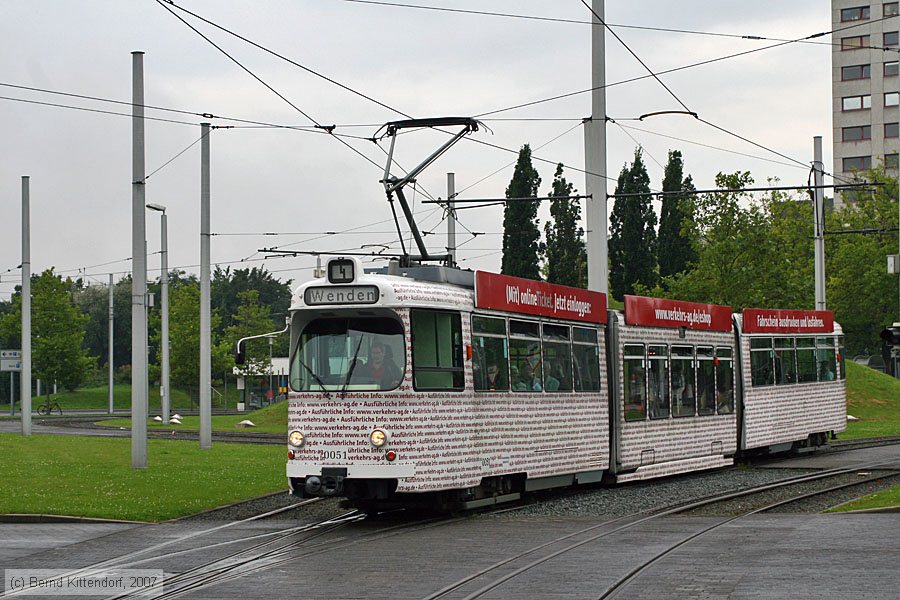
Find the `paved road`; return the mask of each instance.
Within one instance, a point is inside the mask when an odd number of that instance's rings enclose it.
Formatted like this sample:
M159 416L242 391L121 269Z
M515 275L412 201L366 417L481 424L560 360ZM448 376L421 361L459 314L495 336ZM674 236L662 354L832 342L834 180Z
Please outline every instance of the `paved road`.
M813 515L761 514L731 522L683 546L621 591L617 598L897 598L900 593L900 514L868 514ZM508 556L594 524L591 519L518 520L510 514L501 520L485 516L462 519L438 526L390 535L363 537L377 526L366 522L339 529L298 548L284 563L230 582L187 594L185 598L421 598ZM486 594L484 598L596 598L614 581L638 563L697 530L698 525L718 523L721 517L668 517L587 544L550 560L535 571L523 573ZM141 526L101 524L0 524L0 568L76 568L214 525L198 523ZM206 539L204 552L172 557L161 563L140 566L175 573L210 559L221 551L210 544L284 528L285 522L265 521L218 531ZM788 460L775 468L799 468L857 464L874 459L900 465L900 447L881 447ZM484 581L450 597L460 598L478 588Z

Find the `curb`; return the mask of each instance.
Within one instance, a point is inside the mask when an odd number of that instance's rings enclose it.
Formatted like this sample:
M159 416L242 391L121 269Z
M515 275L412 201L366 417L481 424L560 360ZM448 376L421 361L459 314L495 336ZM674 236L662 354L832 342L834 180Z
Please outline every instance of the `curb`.
M149 524L146 522L98 518L63 515L37 514L0 514L0 523L36 524L37 523L86 523L109 524L121 524L142 525Z

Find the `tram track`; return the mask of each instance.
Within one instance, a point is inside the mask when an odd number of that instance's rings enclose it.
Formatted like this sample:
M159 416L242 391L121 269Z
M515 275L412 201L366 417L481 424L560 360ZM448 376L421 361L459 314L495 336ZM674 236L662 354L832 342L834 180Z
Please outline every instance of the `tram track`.
M692 534L663 550L613 582L599 597L604 598L612 597L646 570L682 546L705 533L742 518L781 507L819 495L883 479L900 477L900 470L886 468L884 463L869 463L801 475L735 492L724 493L670 507L633 513L604 521L543 543L503 559L458 580L425 597L424 600L435 600L453 597L474 600L526 573L531 572L548 562L598 540L615 535L664 517L695 514L701 509L740 498L748 498L778 489L784 490L787 497L753 506ZM841 479L838 483L826 483L816 489L798 494L790 490L797 486L836 478ZM855 474L861 471L873 471L877 469L878 473L859 478ZM509 508L503 512L513 512L519 508ZM845 480L847 475L852 475L850 482ZM481 586L469 592L476 584Z

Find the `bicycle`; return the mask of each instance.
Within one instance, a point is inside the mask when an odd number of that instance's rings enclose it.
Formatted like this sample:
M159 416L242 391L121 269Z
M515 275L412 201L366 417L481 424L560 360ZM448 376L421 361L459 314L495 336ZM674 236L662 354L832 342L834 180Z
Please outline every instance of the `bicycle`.
M42 416L51 415L55 410L60 416L63 414L60 406L58 402L53 399L52 396L47 396L46 400L42 405L38 406L37 410L38 414Z

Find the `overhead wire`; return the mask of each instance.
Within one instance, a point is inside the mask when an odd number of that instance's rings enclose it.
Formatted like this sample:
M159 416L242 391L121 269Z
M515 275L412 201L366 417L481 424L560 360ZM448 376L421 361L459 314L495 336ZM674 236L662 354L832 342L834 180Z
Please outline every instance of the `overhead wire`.
M572 19L490 11L484 11L403 3L372 0L341 0L339 1L371 5L425 10L481 16L488 16L581 25L595 25L591 20ZM753 41L793 41L788 39L775 37L750 34L742 34L674 28L615 23L608 23L609 27L657 32L685 34L716 37L743 39ZM840 45L832 42L817 41L805 39L797 42L801 43L834 46ZM871 49L885 49L881 47L871 47Z
M654 75L663 75L727 60L800 42L813 38L836 33L860 26L864 24L854 24L849 26L835 29L827 32L821 32L798 38L726 55L659 71ZM479 119L492 115L555 101L591 92L600 89L606 89L650 78L653 76L649 74L634 77L598 86L557 95L493 110L475 115L474 117ZM870 49L876 49L895 52L900 52L900 48L873 47ZM867 25L895 17L895 15L863 23Z
M605 21L585 0L581 0L582 4L589 10L597 21L618 40L621 45L635 58L672 97L683 107L685 111L693 112L660 78L631 48L618 34L615 30L608 26Z
M205 35L166 5L169 4L186 12L191 15L220 29L227 31L223 28L208 21L183 8L178 6L172 0L156 0L158 4L196 33L260 83L313 123L319 129L324 127L312 117L283 95L235 58L229 53ZM347 141L335 136L331 136L352 151L373 165L377 168L381 168L376 162L359 150L351 145ZM329 132L326 126L325 131Z

